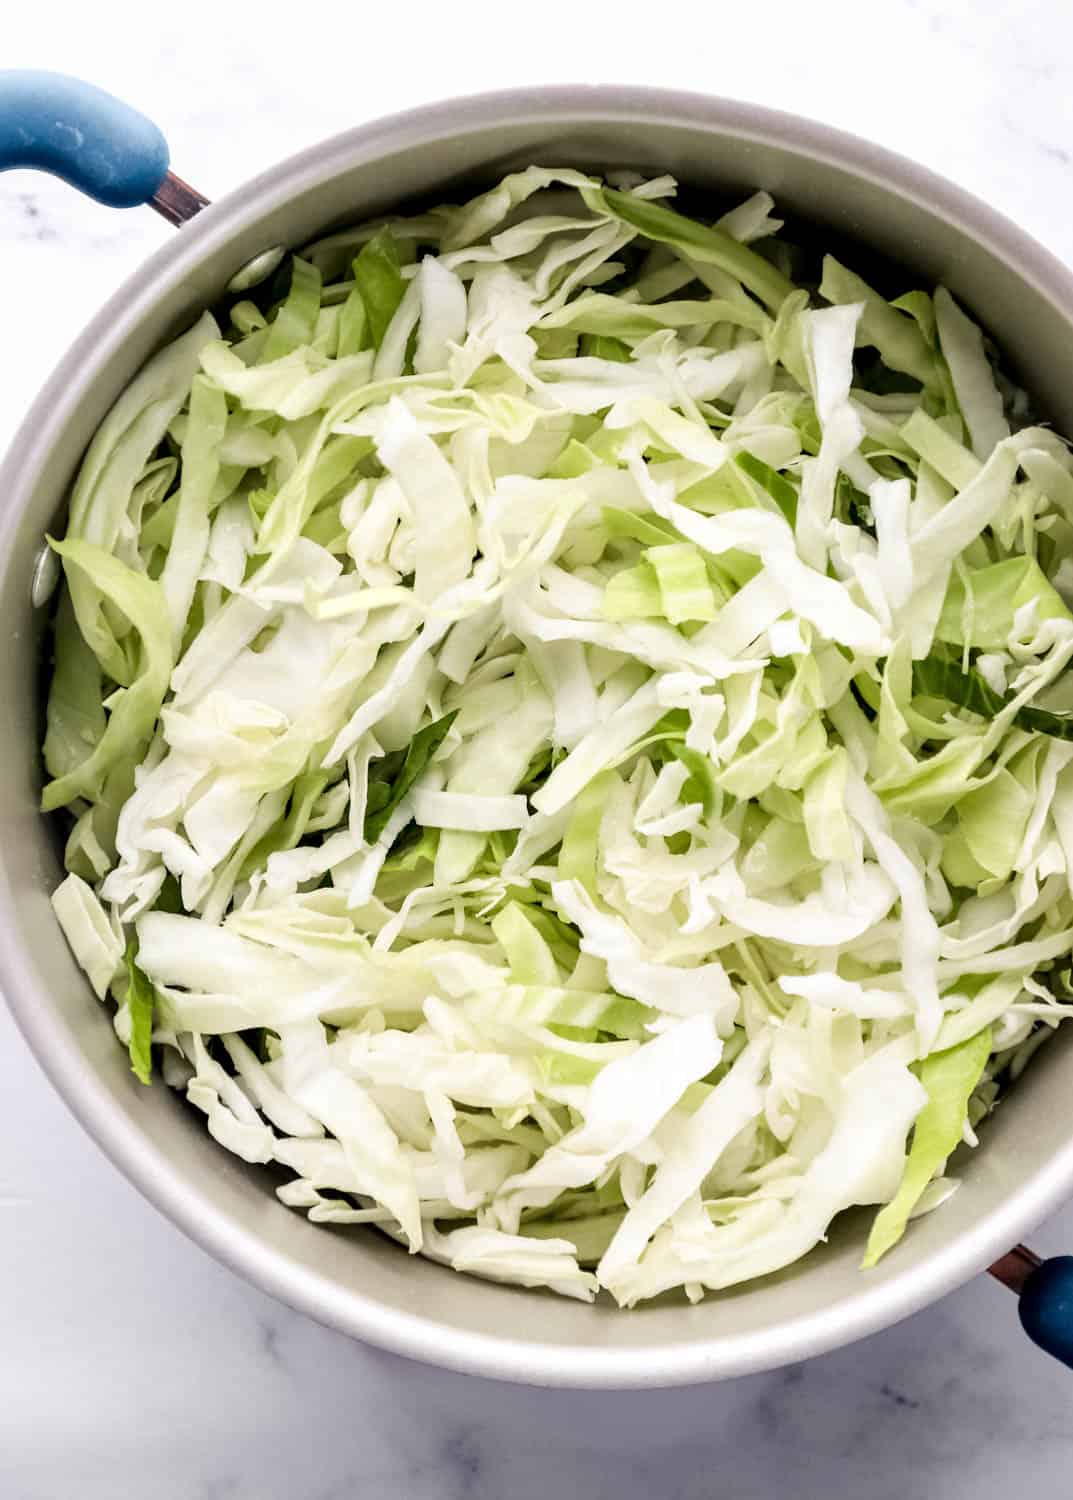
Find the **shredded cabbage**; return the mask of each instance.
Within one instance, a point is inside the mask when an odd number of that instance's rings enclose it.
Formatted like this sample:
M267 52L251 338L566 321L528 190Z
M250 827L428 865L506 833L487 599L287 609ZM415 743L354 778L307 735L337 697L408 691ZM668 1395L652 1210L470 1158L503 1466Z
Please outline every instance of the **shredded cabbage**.
M789 1266L823 1240L833 1216L854 1205L880 1205L865 1261L870 1266L953 1187L946 1164L1071 1003L1073 825L1073 458L1062 439L1019 418L1025 408L981 330L944 287L889 299L848 268L785 244L762 192L708 225L670 208L675 183L529 167L469 203L329 235L231 308L223 331L208 315L149 363L100 427L71 497L47 719L44 808L68 815L67 876L52 898L58 920L145 1083L155 1062L229 1151L291 1172L278 1197L316 1222L372 1226L457 1269L588 1300L604 1288L624 1305L677 1288L690 1298Z

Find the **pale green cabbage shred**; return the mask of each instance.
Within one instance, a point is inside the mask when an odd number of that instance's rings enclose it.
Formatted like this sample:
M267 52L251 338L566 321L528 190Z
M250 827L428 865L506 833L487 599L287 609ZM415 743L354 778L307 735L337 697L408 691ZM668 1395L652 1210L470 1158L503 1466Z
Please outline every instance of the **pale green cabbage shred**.
M800 290L764 192L707 227L668 208L675 184L530 167L467 204L331 235L288 262L274 288L233 303L224 332L209 314L146 365L100 428L72 493L47 730L45 807L73 818L54 908L72 948L147 1082L151 1055L231 1152L293 1173L277 1196L318 1223L373 1225L454 1268L588 1300L604 1287L625 1307L676 1287L692 1299L799 1260L851 1205L881 1205L868 1262L953 1189L945 1162L1069 1007L1073 848L1073 458L997 368L982 332L944 289L887 298L830 256Z

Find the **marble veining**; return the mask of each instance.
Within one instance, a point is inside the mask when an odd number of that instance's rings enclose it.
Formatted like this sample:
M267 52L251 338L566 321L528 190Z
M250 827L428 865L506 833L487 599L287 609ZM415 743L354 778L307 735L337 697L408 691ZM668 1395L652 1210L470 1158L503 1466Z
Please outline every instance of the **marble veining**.
M1021 1337L1012 1297L982 1278L884 1335L806 1364L716 1387L633 1395L526 1390L439 1372L354 1344L285 1309L216 1265L146 1206L69 1118L0 1008L0 1500L357 1500L383 1492L403 1500L571 1500L826 1500L834 1492L864 1500L986 1500L1011 1488L1045 1497L1069 1494L1071 1379ZM84 74L152 113L168 133L176 169L211 197L321 137L368 118L455 93L556 81L643 82L726 93L825 119L915 157L992 202L1073 263L1073 218L1068 214L1073 111L1063 60L1073 39L1073 12L1051 0L890 0L879 10L852 0L769 0L765 6L724 8L683 0L670 13L628 1L614 9L547 0L529 13L473 0L464 9L417 0L395 7L344 7L303 17L290 6L195 0L162 11L102 0L94 8L58 0L4 16L3 66L51 67ZM39 383L95 309L170 231L148 211L108 212L48 178L0 176L0 248L4 333L0 372L0 444L6 442ZM1073 1207L1037 1233L1043 1252L1073 1249Z

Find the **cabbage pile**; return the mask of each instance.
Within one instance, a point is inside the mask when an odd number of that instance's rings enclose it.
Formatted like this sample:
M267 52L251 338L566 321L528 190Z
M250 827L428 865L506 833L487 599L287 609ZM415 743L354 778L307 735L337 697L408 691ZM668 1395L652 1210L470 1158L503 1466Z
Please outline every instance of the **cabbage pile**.
M944 1164L1069 1007L1073 928L1073 457L1002 374L982 333L944 288L887 297L841 263L785 243L763 192L708 227L668 207L675 183L529 167L469 203L334 234L289 260L267 287L200 321L147 364L100 427L71 495L47 722L45 810L68 810L67 877L53 895L58 920L145 1083L153 1065L203 1113L213 1138L247 1161L287 1168L279 1199L319 1223L370 1224L454 1268L588 1300L605 1287L624 1307L677 1287L691 1298L794 1263L850 1205L878 1205L866 1265L954 1189Z

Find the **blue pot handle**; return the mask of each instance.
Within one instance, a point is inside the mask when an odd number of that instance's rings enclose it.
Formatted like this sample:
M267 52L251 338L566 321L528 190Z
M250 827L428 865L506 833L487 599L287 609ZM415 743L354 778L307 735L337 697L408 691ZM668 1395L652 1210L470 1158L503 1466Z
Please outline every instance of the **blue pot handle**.
M1020 1294L1019 1313L1024 1329L1038 1346L1069 1367L1073 1369L1073 1256L1065 1255L1045 1260L1032 1270L1025 1281Z
M1019 1244L989 1267L991 1275L1019 1297L1019 1315L1025 1331L1038 1346L1068 1367L1073 1368L1073 1256L1059 1256L1043 1260L1023 1244Z
M168 177L169 151L160 129L139 112L94 85L56 72L1 70L0 75L0 169L31 168L53 173L106 206L125 208L152 202Z

